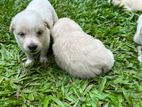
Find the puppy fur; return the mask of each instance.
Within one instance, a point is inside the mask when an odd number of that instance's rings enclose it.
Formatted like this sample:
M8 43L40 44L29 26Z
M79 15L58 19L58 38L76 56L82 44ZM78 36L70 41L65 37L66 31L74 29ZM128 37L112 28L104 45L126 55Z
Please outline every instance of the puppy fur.
M67 18L62 18L57 21L52 30L53 42L54 40L53 47L53 51L55 58L56 62L58 65L60 67L71 74L71 75L85 79L88 78L94 77L99 74L111 70L113 65L114 65L114 57L111 51L106 48L100 40L96 39L89 35L84 32L83 31L79 25L72 20Z
M54 9L48 0L32 0L29 4L26 9L19 13L12 19L10 27L10 31L14 33L16 40L21 49L24 51L27 56L27 61L25 62L25 66L28 66L33 64L35 59L34 56L40 56L40 62L42 63L46 63L47 61L47 52L49 47L50 41L50 30L58 19L57 15Z
M142 15L140 15L137 22L137 28L136 32L134 36L134 42L135 42L140 45L142 45Z
M114 4L115 5L121 6L125 6L123 7L125 8L129 11L142 11L142 1L140 0L112 0L113 5ZM108 0L110 1L112 1L110 0Z

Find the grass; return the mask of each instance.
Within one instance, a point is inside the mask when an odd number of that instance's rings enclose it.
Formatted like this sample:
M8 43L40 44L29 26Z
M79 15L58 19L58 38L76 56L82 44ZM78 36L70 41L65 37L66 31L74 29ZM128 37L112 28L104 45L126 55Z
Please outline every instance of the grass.
M86 80L81 80L77 78L72 77L63 71L56 65L52 53L49 54L49 59L48 68L38 64L30 69L25 69L22 65L23 61L21 60L26 57L24 53L20 50L16 43L14 36L9 32L9 25L12 17L17 13L26 7L30 0L0 0L0 107L66 107L142 107L142 64L137 61L137 56L136 45L133 41L133 36L136 30L136 22L140 12L128 12L123 10L122 8L114 7L105 0L51 0L51 2L55 8L59 17L69 17L71 18L81 25L85 32L99 39L104 42L105 46L112 50L115 56L116 61L112 71L104 75L101 75L92 79ZM25 71L28 72L21 73Z

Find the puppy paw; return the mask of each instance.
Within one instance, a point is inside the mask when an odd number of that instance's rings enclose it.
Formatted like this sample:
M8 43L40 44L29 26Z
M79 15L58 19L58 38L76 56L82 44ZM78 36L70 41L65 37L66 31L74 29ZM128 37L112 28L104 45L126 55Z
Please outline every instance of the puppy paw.
M139 56L141 56L142 54L142 47L140 46L137 47L138 55Z
M114 4L116 6L121 6L122 5L122 1L124 0L112 0L112 4Z
M25 67L28 67L33 65L34 64L34 60L29 59L28 58L24 64Z
M138 56L138 61L141 62L142 62L142 55Z
M138 58L137 58L139 62L142 62L142 47L140 46L137 47L138 54Z
M40 57L40 62L43 63L47 63L48 60L47 57Z

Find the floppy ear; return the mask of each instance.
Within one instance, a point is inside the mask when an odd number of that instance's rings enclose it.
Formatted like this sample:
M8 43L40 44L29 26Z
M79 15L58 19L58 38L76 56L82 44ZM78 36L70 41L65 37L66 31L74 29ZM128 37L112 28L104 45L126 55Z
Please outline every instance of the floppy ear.
M47 23L49 22L44 21L45 26L49 29L51 29L51 26Z
M12 20L9 28L9 31L13 33L14 29L14 25L15 25L13 21Z

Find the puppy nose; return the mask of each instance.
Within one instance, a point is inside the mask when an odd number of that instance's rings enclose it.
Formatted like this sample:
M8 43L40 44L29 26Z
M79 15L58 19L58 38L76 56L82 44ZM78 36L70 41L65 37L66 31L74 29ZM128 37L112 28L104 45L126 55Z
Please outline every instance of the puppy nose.
M32 44L31 44L27 47L32 51L36 50L37 46L38 45Z

